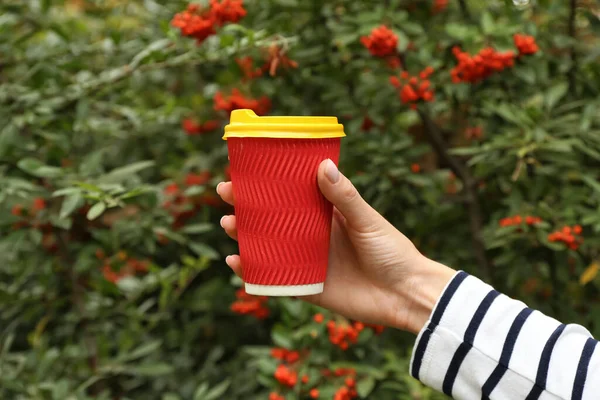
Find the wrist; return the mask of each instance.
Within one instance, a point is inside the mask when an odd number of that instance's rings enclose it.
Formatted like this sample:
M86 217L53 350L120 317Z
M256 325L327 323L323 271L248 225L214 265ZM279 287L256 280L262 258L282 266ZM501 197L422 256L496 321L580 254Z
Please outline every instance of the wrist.
M429 319L434 307L441 296L448 283L455 275L456 271L444 265L429 259L421 255L419 260L416 262L409 275L398 292L400 307L397 311L403 318L395 318L396 323L391 325L399 329L418 334Z

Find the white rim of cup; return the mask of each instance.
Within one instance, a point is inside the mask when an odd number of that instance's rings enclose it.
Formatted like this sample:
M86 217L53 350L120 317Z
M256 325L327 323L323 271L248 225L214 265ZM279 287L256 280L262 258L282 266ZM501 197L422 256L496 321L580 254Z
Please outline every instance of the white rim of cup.
M290 286L284 285L262 285L245 283L245 292L252 295L273 296L304 296L322 293L324 288L324 283L311 284L305 285L294 285Z

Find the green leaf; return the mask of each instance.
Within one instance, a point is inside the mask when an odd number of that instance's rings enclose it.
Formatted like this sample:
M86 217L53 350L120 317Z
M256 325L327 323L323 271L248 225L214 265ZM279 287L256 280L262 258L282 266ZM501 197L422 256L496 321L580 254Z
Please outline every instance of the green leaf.
M231 383L230 379L226 379L212 388L205 396L202 400L215 400L217 399L225 393L229 387Z
M300 301L296 299L286 298L282 298L281 300L281 304L290 314L292 317L296 318L300 317L303 307L303 303Z
M563 82L555 85L549 89L546 93L545 99L546 107L549 110L553 109L556 104L565 96L568 90L568 83Z
M281 347L288 349L293 349L293 343L290 337L290 333L286 329L279 325L272 330L271 336L273 341L276 346Z
M516 114L516 110L512 109L506 104L500 104L495 107L494 111L500 116L507 121L511 122L519 126L523 126L523 120Z
M99 202L90 208L87 214L87 219L89 220L93 220L95 219L103 213L106 209L106 204L103 202Z
M367 398L370 394L374 388L376 383L375 379L371 377L367 377L367 378L359 380L356 384L357 392L361 398Z
M450 153L452 154L459 155L474 155L482 152L482 149L478 147L461 147L463 148L458 148L450 149Z
M194 393L194 395L193 399L196 400L204 400L205 397L204 397L208 390L209 386L208 382L203 382L200 386L199 385Z
M139 278L132 276L127 276L120 279L117 283L117 287L123 292L130 295L138 293L142 288L142 282Z
M189 246L192 250L193 251L200 256L207 257L205 258L212 259L216 259L220 258L220 257L219 253L209 246L204 243L195 243L193 242L189 244Z
M164 363L156 362L158 363L151 363L135 366L130 366L131 373L137 375L141 376L154 377L166 375L173 373L174 369L171 365Z
M144 357L149 355L159 349L162 344L162 340L153 340L140 346L129 353L119 357L119 361L129 361Z
M200 224L189 225L183 228L181 231L185 233L192 234L200 234L208 232L214 229L214 225L209 223L198 223Z
M44 164L40 161L36 159L32 158L25 158L20 160L16 165L25 172L26 172L37 177L50 178L61 176L63 172L61 168L48 166Z
M134 163L121 167L115 169L111 171L102 177L98 178L98 183L119 183L131 177L137 173L143 170L151 167L155 165L155 162L151 160L147 160Z
M51 0L43 0L41 3L41 11L44 13L48 12L49 9L51 5Z
M448 23L446 26L446 33L451 37L458 40L462 41L466 39L471 35L472 31L468 27L463 24L457 23Z
M600 183L596 180L590 177L590 176L585 175L581 177L583 178L582 179L586 184L599 193L600 193Z
M99 193L103 193L104 191L99 187L95 185L89 183L83 182L77 182L76 185L83 189L84 189L91 192Z
M79 206L83 199L82 195L78 192L64 198L59 215L60 218L62 219L66 218Z
M171 40L163 38L156 41L150 44L143 50L136 55L129 64L130 68L136 68L145 58L149 56L156 51L164 49L170 45L171 45Z
M67 187L69 188L65 188L57 190L52 193L52 197L58 197L71 195L77 193L81 193L81 189L77 187Z
M481 24L482 30L485 35L488 35L492 33L494 29L494 21L491 14L487 11L485 11L482 15L481 20Z

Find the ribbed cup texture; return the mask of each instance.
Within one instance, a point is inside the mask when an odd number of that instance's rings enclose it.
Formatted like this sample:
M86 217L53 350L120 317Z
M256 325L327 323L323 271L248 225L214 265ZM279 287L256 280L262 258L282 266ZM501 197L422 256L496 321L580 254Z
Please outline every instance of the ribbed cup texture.
M263 138L232 138L228 138L228 145L235 202L235 211L238 229L238 239L243 271L243 279L246 283L265 285L304 285L324 282L327 270L332 214L332 204L323 197L317 185L317 171L320 163L328 158L338 163L340 148L340 139L285 139Z

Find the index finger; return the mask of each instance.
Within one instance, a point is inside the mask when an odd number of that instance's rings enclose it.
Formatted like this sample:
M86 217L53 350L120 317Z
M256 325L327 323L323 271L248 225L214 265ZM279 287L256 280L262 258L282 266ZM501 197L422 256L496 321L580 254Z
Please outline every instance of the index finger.
M228 182L222 182L217 185L216 190L216 191L222 199L222 200L231 205L234 205L234 198L232 184L229 180Z

